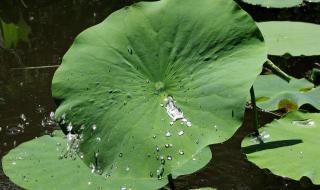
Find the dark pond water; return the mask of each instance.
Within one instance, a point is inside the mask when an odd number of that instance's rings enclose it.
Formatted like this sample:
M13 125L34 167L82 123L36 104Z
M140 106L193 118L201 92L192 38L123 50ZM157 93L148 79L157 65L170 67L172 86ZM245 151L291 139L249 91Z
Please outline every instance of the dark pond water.
M55 105L51 97L50 86L52 77L57 65L59 65L62 57L73 41L76 35L84 29L101 21L112 12L134 2L129 0L0 0L0 18L6 22L18 23L23 19L31 29L28 43L18 43L16 48L7 49L3 48L3 43L0 39L0 159L11 149L23 142L48 133L54 129L49 119L50 112L55 111ZM223 144L212 146L213 160L204 168L193 175L180 177L173 181L177 189L182 190L192 188L208 186L216 187L223 190L236 189L243 190L270 189L320 189L306 180L302 182L295 181L276 176L265 170L261 170L246 160L240 149L240 142L244 135L251 129L250 108L246 116L245 127L241 128L233 138ZM296 20L320 23L320 6L310 5L300 8L281 10L271 10L242 5L256 20ZM320 57L302 58L285 58L271 57L275 62L280 63L285 70L297 77L305 76L312 67L316 67L315 62L320 62ZM0 190L17 190L21 188L13 184L3 173L0 162ZM273 114L261 113L261 122L271 122ZM39 69L33 67L45 66ZM294 66L287 66L293 62Z

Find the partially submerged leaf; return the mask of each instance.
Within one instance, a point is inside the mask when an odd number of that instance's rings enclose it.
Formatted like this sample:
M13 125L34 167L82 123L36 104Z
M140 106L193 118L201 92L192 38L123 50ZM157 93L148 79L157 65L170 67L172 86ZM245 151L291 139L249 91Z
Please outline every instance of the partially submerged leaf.
M263 22L257 23L265 39L268 50L268 54L281 56L287 54L294 56L299 56L303 55L307 56L320 55L320 37L319 39L320 33L320 25L309 23L298 22L284 21L271 21L267 22Z
M320 130L320 113L304 113L297 111L288 114L286 117L272 122L259 130L261 135L259 138L255 137L246 137L242 143L242 149L247 154L248 160L254 163L261 168L267 168L277 175L283 176L298 180L303 176L309 177L315 184L320 184L320 173L319 148L320 140L319 136Z
M306 2L320 2L320 0L242 0L243 2L254 5L257 5L268 8L287 8L299 6L305 1Z
M104 21L80 34L64 57L63 62L55 74L52 86L52 94L59 105L56 115L67 135L69 144L72 144L77 134L82 137L80 141L80 154L84 156L84 161L95 172L110 176L110 180L118 184L117 179L153 180L157 184L164 182L158 180L175 171L193 172L189 170L177 170L187 164L197 163L197 155L209 144L222 142L231 137L241 123L248 91L266 59L266 53L262 36L251 17L241 10L235 2L220 0L163 0L157 2L139 3L115 12ZM190 167L194 171L206 164L205 160L202 166ZM200 159L211 158L207 153ZM11 178L19 177L9 172ZM20 183L19 179L12 179Z
M305 79L292 79L289 83L274 75L262 75L257 78L254 84L255 93L256 93L257 106L263 109L271 111L283 108L289 111L295 111L301 106L305 104L309 104L316 108L316 109L320 110L320 87L314 88L313 84Z
M298 6L304 1L302 0L243 0L243 2L248 3L254 5L259 5L263 7L272 8L285 8Z

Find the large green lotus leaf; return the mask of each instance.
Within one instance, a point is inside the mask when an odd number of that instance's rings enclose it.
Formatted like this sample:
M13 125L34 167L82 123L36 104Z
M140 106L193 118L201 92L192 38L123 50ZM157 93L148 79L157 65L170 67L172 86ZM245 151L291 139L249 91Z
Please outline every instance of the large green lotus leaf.
M103 171L117 177L127 176L141 178L150 178L150 172L157 181L157 170L164 168L164 176L191 160L198 152L209 144L222 142L231 137L241 123L248 91L266 59L266 52L262 36L251 17L233 1L215 0L164 0L156 2L143 2L122 9L114 13L101 23L81 33L64 57L63 62L54 75L52 86L52 93L59 106L56 112L57 120L64 124L72 123L74 133L82 133L83 139L80 145L80 150L84 155L86 165L95 164ZM173 116L184 114L184 118L173 122L166 109L173 105ZM67 132L66 124L62 129Z
M272 8L285 8L298 6L304 1L302 0L243 0L243 2L248 3L254 5L259 5L263 7Z
M136 179L133 177L127 176L127 178L110 178L92 173L91 171L80 158L74 159L76 160L61 158L65 152L66 146L66 142L65 135L61 132L57 132L53 137L47 135L22 144L8 153L3 159L3 168L6 175L9 176L12 181L24 188L32 190L41 190L45 189L56 190L86 190L90 189L107 190L121 189L123 187L135 189L156 189L166 184L166 180L160 180L156 181L149 177L145 178Z
M320 36L320 25L308 23L299 22L281 21L271 21L267 22L263 22L257 23L265 39L268 50L268 54L281 56L285 54L289 54L293 56L297 56L306 55L304 56L320 55L320 38L317 36Z
M314 88L313 84L305 79L292 79L289 83L278 77L274 75L260 75L254 83L254 87L256 95L257 104L260 108L271 111L279 109L284 108L288 111L292 111L297 110L300 106L305 104L309 104L316 108L316 109L320 110L320 87Z
M307 176L316 184L320 184L320 168L319 151L320 140L319 136L320 130L320 113L304 113L297 111L288 114L286 117L272 122L259 130L262 143L256 138L246 137L242 143L242 150L246 153L249 160L262 168L269 168L275 175L285 176L293 179L298 180L303 176Z

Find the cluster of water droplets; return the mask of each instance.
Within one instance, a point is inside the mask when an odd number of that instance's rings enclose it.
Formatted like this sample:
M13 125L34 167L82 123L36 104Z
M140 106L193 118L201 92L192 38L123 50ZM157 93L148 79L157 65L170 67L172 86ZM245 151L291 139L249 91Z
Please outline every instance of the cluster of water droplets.
M82 139L82 135L74 134L72 134L72 131L73 127L71 122L70 122L67 127L67 132L68 132L66 136L67 143L66 152L64 154L64 158L67 158L75 160L76 159L79 152L79 145Z
M20 122L16 125L11 125L13 126L8 125L5 127L6 131L6 134L10 136L13 136L18 135L24 133L26 127L30 124L28 120L27 119L26 115L22 113L20 116ZM0 127L0 132L2 131L2 127Z
M172 120L170 123L170 125L172 125L178 120L180 120L189 127L193 126L192 125L192 123L186 118L185 118L183 113L181 109L177 107L173 98L174 97L169 96L165 99L166 105L165 107L168 115Z
M293 123L291 124L300 126L305 127L314 127L315 125L315 121L311 119L305 119L303 120L295 120L291 122Z
M264 143L270 140L270 134L265 131L261 131L263 132L259 133L259 135L253 134L255 135L251 135L250 143L251 141L253 144L260 143Z
M44 127L55 127L56 125L55 119L55 115L54 112L50 112L49 117L45 116L41 121L41 126Z

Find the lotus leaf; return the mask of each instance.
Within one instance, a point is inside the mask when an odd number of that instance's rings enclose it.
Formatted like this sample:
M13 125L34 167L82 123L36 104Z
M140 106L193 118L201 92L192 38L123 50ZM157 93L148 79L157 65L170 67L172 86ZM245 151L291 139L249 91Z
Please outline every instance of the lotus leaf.
M263 22L257 23L265 39L268 50L268 54L273 55L281 56L285 54L289 54L293 56L299 56L303 55L307 56L320 55L320 38L317 36L320 36L320 25L308 23L299 22L281 21L271 21L267 22Z
M304 113L297 111L289 114L283 118L275 121L259 129L260 133L260 137L246 137L242 143L243 152L247 153L248 160L254 163L261 168L267 168L277 175L289 177L295 180L299 180L303 176L309 177L315 184L320 184L320 171L319 150L318 152L320 141L319 137L320 129L320 113Z
M305 79L293 79L288 83L280 78L274 75L262 75L257 78L254 84L255 92L256 94L257 106L263 109L271 111L279 109L284 108L288 111L292 111L296 110L301 106L305 104L309 104L316 108L316 109L320 110L320 87L314 88L313 84Z

